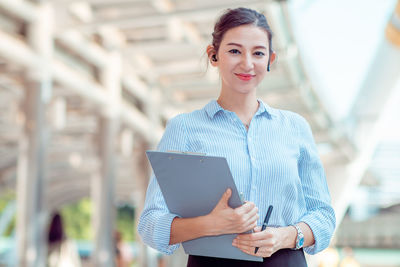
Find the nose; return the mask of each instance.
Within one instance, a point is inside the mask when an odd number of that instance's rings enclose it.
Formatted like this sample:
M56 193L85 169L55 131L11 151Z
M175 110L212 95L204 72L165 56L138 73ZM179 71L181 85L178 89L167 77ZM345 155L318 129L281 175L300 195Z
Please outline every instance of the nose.
M251 54L246 53L242 55L241 66L243 69L243 70L247 72L253 69L254 65Z

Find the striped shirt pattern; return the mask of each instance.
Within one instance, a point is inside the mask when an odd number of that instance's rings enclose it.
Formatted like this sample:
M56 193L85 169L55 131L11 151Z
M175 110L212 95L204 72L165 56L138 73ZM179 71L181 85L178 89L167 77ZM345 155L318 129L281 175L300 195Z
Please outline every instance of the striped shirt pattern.
M258 208L260 217L257 223L261 226L269 205L273 205L274 209L270 218L269 225L275 227L292 225L301 221L309 225L315 237L314 245L303 249L310 254L314 254L324 249L329 245L336 223L334 212L330 203L330 196L327 185L325 173L319 157L310 127L304 118L293 112L275 109L258 100L260 105L247 130L236 113L224 109L213 99L202 109L176 116L168 122L165 132L157 148L160 152L171 150L205 153L211 156L221 156L226 158L236 185L239 192L243 193L246 200L254 202ZM178 248L179 244L169 245L171 224L176 215L169 212L153 173L146 194L145 206L139 221L138 230L144 242L154 248L166 254L170 254Z

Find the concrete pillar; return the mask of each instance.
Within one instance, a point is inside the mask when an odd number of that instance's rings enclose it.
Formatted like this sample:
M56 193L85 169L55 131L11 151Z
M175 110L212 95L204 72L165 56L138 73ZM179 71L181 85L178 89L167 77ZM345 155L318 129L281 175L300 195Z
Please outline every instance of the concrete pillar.
M118 137L120 104L121 94L121 57L117 51L111 51L109 57L109 63L101 73L101 81L107 90L108 98L108 102L99 120L99 141L100 163L101 168L99 174L94 181L94 188L92 197L94 206L94 219L95 245L92 259L94 266L103 267L110 267L115 266L115 244L114 240L115 220L115 195L116 164L115 160L116 146L116 141Z
M136 191L138 195L134 196L135 201L136 199L135 214L135 232L137 237L139 251L138 252L138 265L141 267L151 267L149 264L148 253L148 249L145 244L142 243L138 233L137 228L141 212L142 212L144 204L145 196L149 179L150 172L149 165L145 152L149 148L149 144L142 138L135 138L136 140L134 157L133 162L135 166L135 174L133 174L134 179L136 180L135 183L138 188Z
M24 105L25 111L25 127L22 135L19 140L19 150L17 170L17 227L16 234L17 242L18 266L37 266L41 253L40 248L43 247L44 221L45 215L43 199L44 189L46 148L48 141L48 135L45 128L45 122L44 115L46 104L43 90L35 82L31 85L27 85L26 97Z
M39 60L33 68L28 70L26 77L26 92L22 110L25 120L24 130L20 139L17 172L17 229L16 233L17 239L17 248L18 266L45 266L47 250L47 212L44 200L46 184L46 148L49 142L49 133L46 123L46 119L45 112L51 96L52 84L52 78L50 69L50 65L53 49L53 34L52 30L53 20L53 11L50 3L43 3L38 6L38 11L40 15L28 25L28 42L33 49L38 55Z
M151 172L151 168L145 153L147 150L156 148L158 141L156 136L156 132L149 132L153 137L148 139L155 141L153 142L147 142L144 137L137 141L136 146L136 155L134 160L136 168L135 179L137 180L136 183L139 187L137 191L140 195L135 197L137 204L135 212L135 227L136 235L139 236L137 232L137 227L140 216L144 206L145 196ZM161 123L160 111L161 95L160 89L152 85L150 89L145 105L145 113L149 119L151 127L150 128L156 129ZM151 267L157 260L154 252L153 254L145 244L143 244L139 238L139 266L144 267Z

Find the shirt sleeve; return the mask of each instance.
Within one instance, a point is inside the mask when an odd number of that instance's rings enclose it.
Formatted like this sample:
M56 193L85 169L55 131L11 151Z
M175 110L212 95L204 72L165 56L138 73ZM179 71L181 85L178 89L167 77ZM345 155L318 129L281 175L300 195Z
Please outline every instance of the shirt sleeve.
M314 245L303 249L309 254L315 254L328 247L335 228L336 222L335 214L331 204L331 199L326 180L326 176L318 154L317 148L309 125L304 118L300 117L299 129L300 147L300 157L298 163L298 170L301 181L306 204L307 213L299 220L306 223L312 230L315 240Z
M144 207L139 220L138 228L138 232L144 243L165 254L172 254L179 246L179 244L169 245L170 237L171 224L174 218L179 216L169 212L157 181L153 173L151 176L149 184L147 189ZM163 136L156 150L163 151L173 150L178 151L186 151L186 131L183 122L183 115L179 115L168 122L168 123Z

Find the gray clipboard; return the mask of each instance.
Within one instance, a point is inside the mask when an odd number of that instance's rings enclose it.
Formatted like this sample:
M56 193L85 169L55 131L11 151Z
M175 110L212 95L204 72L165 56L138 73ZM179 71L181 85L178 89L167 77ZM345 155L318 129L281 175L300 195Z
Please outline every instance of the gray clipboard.
M207 156L198 154L173 152L145 151L150 162L164 198L170 212L178 215L182 217L193 217L205 215L212 211L227 188L231 188L232 195L228 203L232 208L236 208L242 204L235 184L227 162L224 157ZM186 254L204 256L245 260L256 261L263 261L262 257L258 257L249 255L232 246L232 241L238 234L228 234L219 236L203 237L181 243Z

